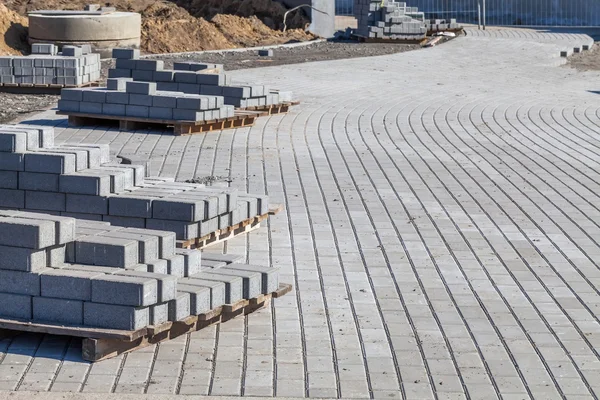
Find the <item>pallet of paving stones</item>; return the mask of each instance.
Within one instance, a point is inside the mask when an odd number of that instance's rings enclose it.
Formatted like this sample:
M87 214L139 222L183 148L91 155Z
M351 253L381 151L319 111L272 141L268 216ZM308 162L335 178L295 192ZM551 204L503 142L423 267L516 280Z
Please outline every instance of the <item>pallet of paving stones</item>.
M28 56L0 56L0 92L35 94L60 94L60 88L82 88L97 85L99 80L101 67L99 54L93 53L90 45L74 46L63 46L61 53L55 44L36 43L32 45L32 54Z
M410 43L424 38L427 30L425 18L425 14L419 11L417 7L408 7L406 2L400 2L388 0L355 0L354 8L357 19L357 26L356 33L366 38L373 39L385 39L385 43L391 43L406 41L405 43Z
M118 227L104 221L92 221L48 214L9 210L0 210L0 334L5 336L13 332L26 331L83 337L84 358L95 361L146 346L256 310L269 301L291 290L289 285L280 285L279 267L243 263L244 256L176 249L176 233L171 231Z
M261 112L261 116L280 114L289 112L289 108L293 106L299 105L301 103L298 101L291 101L289 102L284 102L276 104L271 105L259 106L254 106L250 107L240 108L237 110Z
M54 130L50 127L26 125L0 125L0 207L14 209L39 211L84 219L109 222L113 225L173 231L178 240L187 240L204 236L269 212L268 196L245 193L230 187L208 187L201 183L176 182L171 178L148 177L143 165L113 163L108 144L54 144Z
M157 326L148 326L134 331L38 323L13 319L0 319L0 339L17 335L22 332L30 332L83 338L82 347L82 358L87 361L95 362L115 357L121 354L137 350L158 343L170 340L185 334L199 330L211 325L227 321L241 315L246 315L268 306L273 298L278 298L290 292L293 286L289 284L281 283L276 291L267 294L263 294L251 299L243 299L232 304L224 304L209 311L198 315L192 315L179 321L167 322Z
M249 233L254 230L260 228L262 221L266 219L271 215L275 215L284 209L282 204L275 204L270 205L268 213L247 219L235 225L222 229L216 231L207 235L198 238L187 240L177 240L177 248L190 249L202 249L225 241L241 235Z
M241 83L234 84L230 76L224 73L223 66L219 64L210 64L195 62L175 62L171 70L164 68L164 61L157 60L140 59L139 51L130 49L113 49L113 56L116 60L115 68L108 70L109 80L113 79L142 82L153 82L161 97L168 93L178 93L217 97L220 103L238 108L260 107L293 101L292 92L271 89L264 85ZM165 107L162 105L153 103L152 107Z
M253 126L257 118L262 115L259 111L236 110L232 117L223 118L205 121L189 121L167 120L121 116L102 115L72 112L57 111L57 115L64 115L68 116L68 122L71 127L101 125L107 123L118 123L120 131L129 131L155 128L156 129L173 130L173 134L177 136L188 135L228 129Z
M230 77L222 72L222 66L211 64L184 62L175 62L172 70L165 70L163 61L140 59L139 50L129 49L113 49L113 56L116 60L116 68L109 70L106 88L64 89L58 102L59 115L69 115L69 124L77 126L95 124L104 121L118 121L121 130L137 130L158 125L173 129L174 135L186 135L242 127L252 126L257 118L267 112L281 112L288 109L293 99L291 92L272 90L264 85L232 84ZM257 111L251 110L250 107L258 107Z

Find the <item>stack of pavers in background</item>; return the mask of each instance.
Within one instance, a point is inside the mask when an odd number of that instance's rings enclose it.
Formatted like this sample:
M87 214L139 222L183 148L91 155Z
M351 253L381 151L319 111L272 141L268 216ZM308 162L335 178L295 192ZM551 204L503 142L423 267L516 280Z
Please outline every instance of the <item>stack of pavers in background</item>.
M54 128L23 125L0 125L0 208L32 210L85 219L110 221L113 225L174 231L180 241L203 237L219 230L229 228L243 221L269 213L268 196L245 194L233 188L212 188L200 184L177 182L164 178L146 178L144 166L119 164L111 161L108 145L92 144L68 144L54 145Z
M0 84L7 84L55 85L76 86L87 84L99 80L101 67L99 54L91 53L90 45L74 46L64 46L61 53L54 44L32 44L32 56L8 56L0 57Z
M58 103L58 110L64 112L76 112L95 115L120 116L161 120L204 121L232 117L234 116L234 107L223 103L223 97L217 96L205 96L171 92L157 91L157 85L153 82L135 82L122 79L108 79L106 88L95 88L65 89L61 91L61 99Z
M418 7L408 7L405 2L400 2L384 0L354 0L354 10L358 22L357 35L370 38L376 38L402 40L419 40L425 38L427 31L425 23L424 13L418 11Z
M67 217L8 210L0 213L0 318L24 320L28 322L125 330L134 330L205 313L220 306L274 292L278 287L278 268L262 267L238 263L239 258L226 255L209 256L203 262L200 251L175 249L175 235L171 232L115 227L106 222L84 221Z
M442 19L432 19L425 21L426 27L428 32L442 32L447 31L458 30L463 27L457 23L456 19L448 19L450 20Z
M274 90L262 85L238 84L233 84L228 75L223 72L223 66L218 64L209 64L190 62L175 62L172 70L165 70L163 61L139 59L139 50L113 49L113 56L117 61L114 69L109 70L109 78L118 78L131 79L135 81L156 82L158 91L173 92L179 92L188 94L223 97L224 104L242 108L273 105L292 101L292 92Z

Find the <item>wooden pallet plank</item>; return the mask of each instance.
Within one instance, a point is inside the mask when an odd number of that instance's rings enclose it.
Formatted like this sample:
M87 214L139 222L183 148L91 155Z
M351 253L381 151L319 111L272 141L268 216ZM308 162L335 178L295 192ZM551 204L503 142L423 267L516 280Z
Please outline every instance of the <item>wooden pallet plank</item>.
M132 341L105 338L101 339L85 338L82 341L82 358L85 360L95 362L115 357L121 354L144 348L170 339L169 331L165 330L155 335L145 335Z
M107 359L129 352L172 339L187 333L202 329L213 324L224 322L240 315L246 315L270 304L272 298L279 298L292 290L292 285L281 283L277 291L248 300L241 300L233 304L224 305L197 316L190 316L181 321L165 323L159 326L152 326L136 331L125 331L95 328L62 326L4 319L0 320L0 338L11 337L25 331L58 335L82 337L82 356L84 360L95 362Z
M198 320L202 322L210 321L221 316L223 310L223 306L220 306L206 313L201 314L198 316Z
M211 325L225 322L238 316L249 314L269 305L272 298L278 298L291 291L292 285L281 283L277 291L248 300L241 300L234 304L221 306L198 316L191 316L182 321L164 324L166 328L160 327L151 327L145 336L130 341L114 339L100 339L84 338L82 345L82 356L84 360L95 362L111 358L121 354L133 351L175 338L187 333L199 330Z
M124 131L139 130L147 128L154 125L162 125L162 128L172 128L174 135L187 135L246 126L251 126L255 124L256 115L236 112L236 116L217 120L203 121L180 121L118 116L103 115L71 112L65 112L57 111L56 115L68 115L69 125L74 126L97 125L104 122L116 121L119 125L119 129Z
M237 111L252 112L256 113L259 116L274 115L282 113L286 113L289 112L289 107L300 104L300 101L293 101L291 102L283 102L278 104L262 106L255 106L237 109Z
M283 204L271 204L268 213L245 220L239 223L223 229L218 230L207 235L197 238L186 240L178 240L176 245L180 248L193 249L201 249L211 245L217 244L239 235L248 233L256 229L260 228L260 223L266 219L271 215L275 215L283 210Z
M268 215L275 215L282 211L283 211L284 207L283 204L272 204L269 206Z
M223 230L223 232L215 233L205 236L201 238L193 239L187 241L177 242L178 247L189 249L202 249L231 239L240 235L249 233L256 229L260 228L260 223L256 222L254 223L249 223L243 226L238 225L236 229L227 230Z
M292 288L292 285L290 284L280 284L278 290L274 292L273 292L272 296L273 298L277 298L281 297L286 294L291 292Z
M62 326L50 324L38 323L33 323L29 321L25 321L8 319L0 319L0 329L7 330L21 331L39 333L45 333L55 335L96 338L102 338L122 340L126 340L130 341L143 336L147 333L146 327L136 331L112 330L108 329L84 327L78 326Z

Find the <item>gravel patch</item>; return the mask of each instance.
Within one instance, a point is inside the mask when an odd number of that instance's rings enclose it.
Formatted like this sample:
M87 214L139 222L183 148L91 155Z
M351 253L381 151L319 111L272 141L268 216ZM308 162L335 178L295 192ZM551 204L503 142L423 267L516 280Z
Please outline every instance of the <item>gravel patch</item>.
M378 56L416 50L421 47L416 44L359 43L355 42L320 42L311 45L288 48L284 47L273 49L274 57L261 57L256 50L241 52L228 52L195 54L163 55L152 58L164 60L166 66L171 67L174 61L198 61L210 63L223 64L226 70L235 70L271 66L302 63L306 62Z

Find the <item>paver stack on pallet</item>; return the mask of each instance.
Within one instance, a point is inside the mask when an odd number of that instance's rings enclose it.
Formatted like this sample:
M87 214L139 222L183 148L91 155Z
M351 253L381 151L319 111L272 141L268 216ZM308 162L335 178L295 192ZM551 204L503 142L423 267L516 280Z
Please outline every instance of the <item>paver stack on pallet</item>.
M93 83L100 79L100 54L91 53L90 45L76 46L64 46L61 53L54 44L32 44L32 56L8 56L0 57L0 86L42 86L55 85L66 87L75 87Z
M280 288L278 268L247 265L230 256L210 256L203 264L201 251L176 249L174 232L115 227L106 222L83 221L65 217L18 211L4 210L0 214L0 328L72 335L89 338L84 344L84 358L94 361L204 327L199 321L214 322L230 309L237 307L242 309L250 304L264 304L265 300L289 291L289 285ZM130 337L131 341L113 340L115 336ZM160 331L168 331L170 335L155 336ZM103 343L97 338L107 338ZM136 340L142 336L147 340Z
M116 59L116 68L110 70L106 88L64 90L58 106L60 113L77 117L94 117L100 119L118 119L179 125L204 124L217 121L231 121L247 119L248 123L243 122L227 124L220 128L236 127L253 124L255 118L264 114L249 112L248 109L270 112L276 107L278 113L286 111L291 104L291 92L284 92L271 89L262 85L232 85L227 75L222 72L222 66L197 63L175 63L173 70L165 70L162 60L139 59L139 50L127 49L113 49L113 55ZM70 123L78 123L75 119L70 119Z
M119 49L114 49L113 56L116 60L115 69L109 70L109 78L129 78L136 81L157 82L157 90L169 92L180 92L188 94L222 97L225 104L241 108L269 106L292 101L292 93L283 91L275 90L263 85L239 84L233 84L229 76L223 72L223 65L192 62L175 62L172 70L165 70L163 61L139 59L139 52L130 52Z
M232 188L213 188L200 184L177 182L162 178L146 178L144 166L119 164L111 161L108 145L82 144L68 144L54 145L54 132L52 128L23 125L0 125L0 207L38 211L91 220L103 220L121 226L174 231L182 247L193 247L199 239L208 238L212 240L225 232L254 227L269 214L268 196L247 194Z
M427 30L424 13L418 11L418 7L408 7L407 3L403 2L374 0L354 0L354 8L358 23L357 35L365 38L378 39L407 40L413 40L417 41L426 38Z
M427 32L431 33L462 30L462 26L458 23L457 23L456 19L429 19L425 21Z
M158 92L156 83L127 81L123 79L108 79L107 88L79 89L65 89L62 93L58 105L59 111L70 112L78 112L90 114L117 116L124 116L162 120L200 121L234 117L234 107L223 103L223 97L194 95L175 92Z

